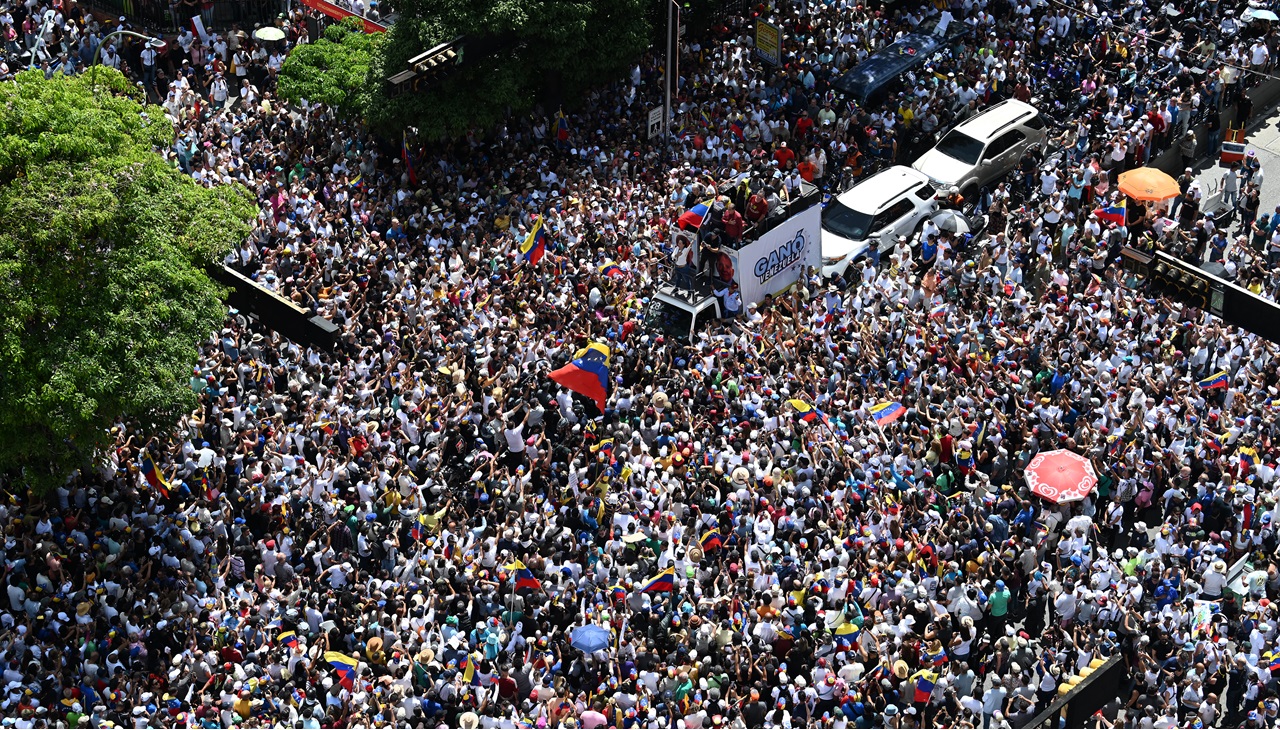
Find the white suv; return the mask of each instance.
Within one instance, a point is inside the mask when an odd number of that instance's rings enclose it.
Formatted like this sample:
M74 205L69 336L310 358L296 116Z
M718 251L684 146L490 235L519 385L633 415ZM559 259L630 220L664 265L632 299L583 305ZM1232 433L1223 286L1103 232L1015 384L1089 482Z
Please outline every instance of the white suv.
M936 192L924 174L904 166L894 166L881 171L861 181L829 203L822 215L822 242L823 276L830 277L844 273L851 262L861 257L875 244L882 251L893 248L899 235L911 236L924 219L937 210Z
M972 200L981 189L1014 169L1028 146L1045 143L1045 122L1034 107L1013 98L998 103L960 124L942 137L934 148L924 153L912 166L926 175L940 191L955 186L967 200Z

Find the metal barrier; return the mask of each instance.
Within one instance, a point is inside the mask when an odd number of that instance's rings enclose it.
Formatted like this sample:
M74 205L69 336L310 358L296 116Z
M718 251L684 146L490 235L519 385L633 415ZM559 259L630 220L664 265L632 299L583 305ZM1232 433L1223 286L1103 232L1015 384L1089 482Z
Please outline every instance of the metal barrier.
M232 289L226 300L230 306L256 315L263 325L296 342L331 350L337 343L339 328L323 317L316 315L274 292L267 289L240 273L226 266L218 266L209 268L210 277Z
M1110 700L1115 699L1127 676L1127 671L1122 657L1118 654L1110 658L1071 690L1058 698L1045 710L1022 727L1029 728L1061 727L1078 728L1084 727L1087 720Z

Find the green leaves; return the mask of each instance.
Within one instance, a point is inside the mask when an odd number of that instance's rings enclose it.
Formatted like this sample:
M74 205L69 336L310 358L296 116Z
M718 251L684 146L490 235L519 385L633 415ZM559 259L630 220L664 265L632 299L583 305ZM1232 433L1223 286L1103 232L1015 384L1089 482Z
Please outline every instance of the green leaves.
M84 466L109 443L108 428L125 419L147 429L167 429L196 404L186 378L198 355L198 345L223 320L222 289L206 276L203 266L216 262L249 233L254 209L250 194L239 185L204 189L172 167L153 150L171 145L174 134L161 109L145 107L129 95L135 91L118 72L100 67L84 77L44 79L41 72L20 73L15 84L0 85L0 472L20 477L29 486L42 490L62 482L71 471Z
M632 63L647 46L651 34L643 0L410 0L398 5L402 14L387 33L366 35L352 19L327 29L323 38L292 51L280 73L279 91L285 99L317 101L336 107L346 115L362 118L378 131L395 138L406 127L416 127L423 138L440 139L494 126L510 114L522 114L533 108L542 89L558 83L555 93L575 94ZM466 66L428 91L389 96L385 79L406 69L409 59L459 35L471 40ZM473 50L478 40L502 38L501 48L478 59Z
M375 47L381 41L384 34L365 34L358 18L353 17L325 29L323 37L310 44L299 46L290 53L280 71L277 89L283 98L295 102L303 100L324 103L347 115L359 115L364 111L361 95L369 78L370 66Z

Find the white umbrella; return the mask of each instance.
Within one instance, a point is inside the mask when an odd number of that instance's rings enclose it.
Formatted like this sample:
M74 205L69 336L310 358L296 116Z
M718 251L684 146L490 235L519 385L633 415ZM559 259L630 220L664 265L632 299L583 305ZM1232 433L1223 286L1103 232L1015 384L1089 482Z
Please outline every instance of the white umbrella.
M263 41L278 41L285 39L285 33L280 29L273 26L267 26L257 29L254 33L254 37Z
M1280 17L1273 11L1266 9L1250 9L1247 13L1252 20L1262 20L1275 21L1280 20Z
M950 209L943 209L934 214L932 219L935 224L941 230L959 234L969 233L972 229L970 224L966 217L958 211Z

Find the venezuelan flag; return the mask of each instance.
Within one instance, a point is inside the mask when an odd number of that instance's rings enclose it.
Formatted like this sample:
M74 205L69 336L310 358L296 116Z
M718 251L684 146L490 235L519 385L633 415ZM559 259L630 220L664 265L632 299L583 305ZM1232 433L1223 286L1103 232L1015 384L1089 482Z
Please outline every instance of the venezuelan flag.
M677 223L681 229L696 229L700 228L709 212L709 206L705 203L698 203L689 210L679 216Z
M519 249L521 255L528 264L536 264L542 259L546 252L546 232L543 226L543 217L539 216L534 226Z
M919 703L924 703L928 702L935 687L937 677L937 673L929 670L922 670L911 677L915 682L914 702Z
M675 571L673 567L662 571L648 581L640 588L640 592L651 593L673 592L674 588L674 583Z
M590 357L602 357L606 365L609 365L611 360L611 349L608 345L598 342L592 342L587 346L580 349L575 353L574 358L579 359Z
M515 572L515 588L518 590L523 588L527 588L540 591L542 587L540 582L534 575L521 561L517 560L513 564Z
M708 530L700 539L700 544L704 552L709 552L714 549L719 549L722 545L722 539L718 530Z
M365 185L362 174L358 174L353 178L351 178L349 183L350 187L355 188L362 189Z
M603 452L611 456L614 449L614 439L606 439L589 448L594 453Z
M488 686L495 683L493 675L477 671L476 666L476 660L472 655L468 655L464 662L463 680L467 684L473 686Z
M860 629L854 624L847 621L835 629L834 635L840 637L855 637L860 633Z
M1202 389L1226 388L1228 384L1228 374L1224 369L1204 379L1197 381L1197 385Z
M978 428L975 433L974 442L974 447L979 448L985 441L987 434L988 426L987 422L984 421Z
M158 492L163 498L168 499L170 495L170 484L165 478L163 474L157 466L149 450L144 450L142 456L142 465L141 470L144 477L150 486Z
M929 316L932 319L942 318L946 316L948 308L945 303L937 306L932 309Z
M1258 452L1251 447L1241 447L1238 451L1240 466L1241 470L1247 470L1257 465L1258 461Z
M789 399L788 404L792 406L796 411L796 419L810 424L819 419L826 420L820 412L815 408L804 401L799 399Z
M300 706L304 704L306 697L304 693L299 688L294 688L291 693L291 697L292 703L296 706Z
M599 271L603 276L613 278L621 278L625 277L625 273L614 261L610 261L599 267Z
M610 592L612 600L615 603L623 601L626 597L626 588L620 585L614 585L610 587Z
M1108 222L1114 223L1118 226L1124 226L1127 212L1127 201L1122 201L1117 205L1110 206L1094 210L1094 214L1101 220Z
M898 402L885 402L874 406L869 410L878 425L883 426L896 420L905 414L906 410L904 406Z
M339 678L340 685L348 689L354 689L355 681L358 675L358 660L338 652L330 651L325 653L324 658L335 670Z
M414 540L419 541L423 539L427 533L427 519L426 515L420 513L416 519L411 529L411 536Z
M549 374L550 379L568 389L593 401L602 414L611 386L611 377L609 369L610 350L607 346L597 343L593 343L578 352L573 361Z
M570 131L566 115L565 115L562 110L557 113L555 129L556 139L561 142L567 142Z
M277 640L279 644L292 648L298 646L299 641L295 631L287 631L278 635Z
M1269 652L1263 656L1269 661L1268 668L1272 673L1280 672L1280 652Z

